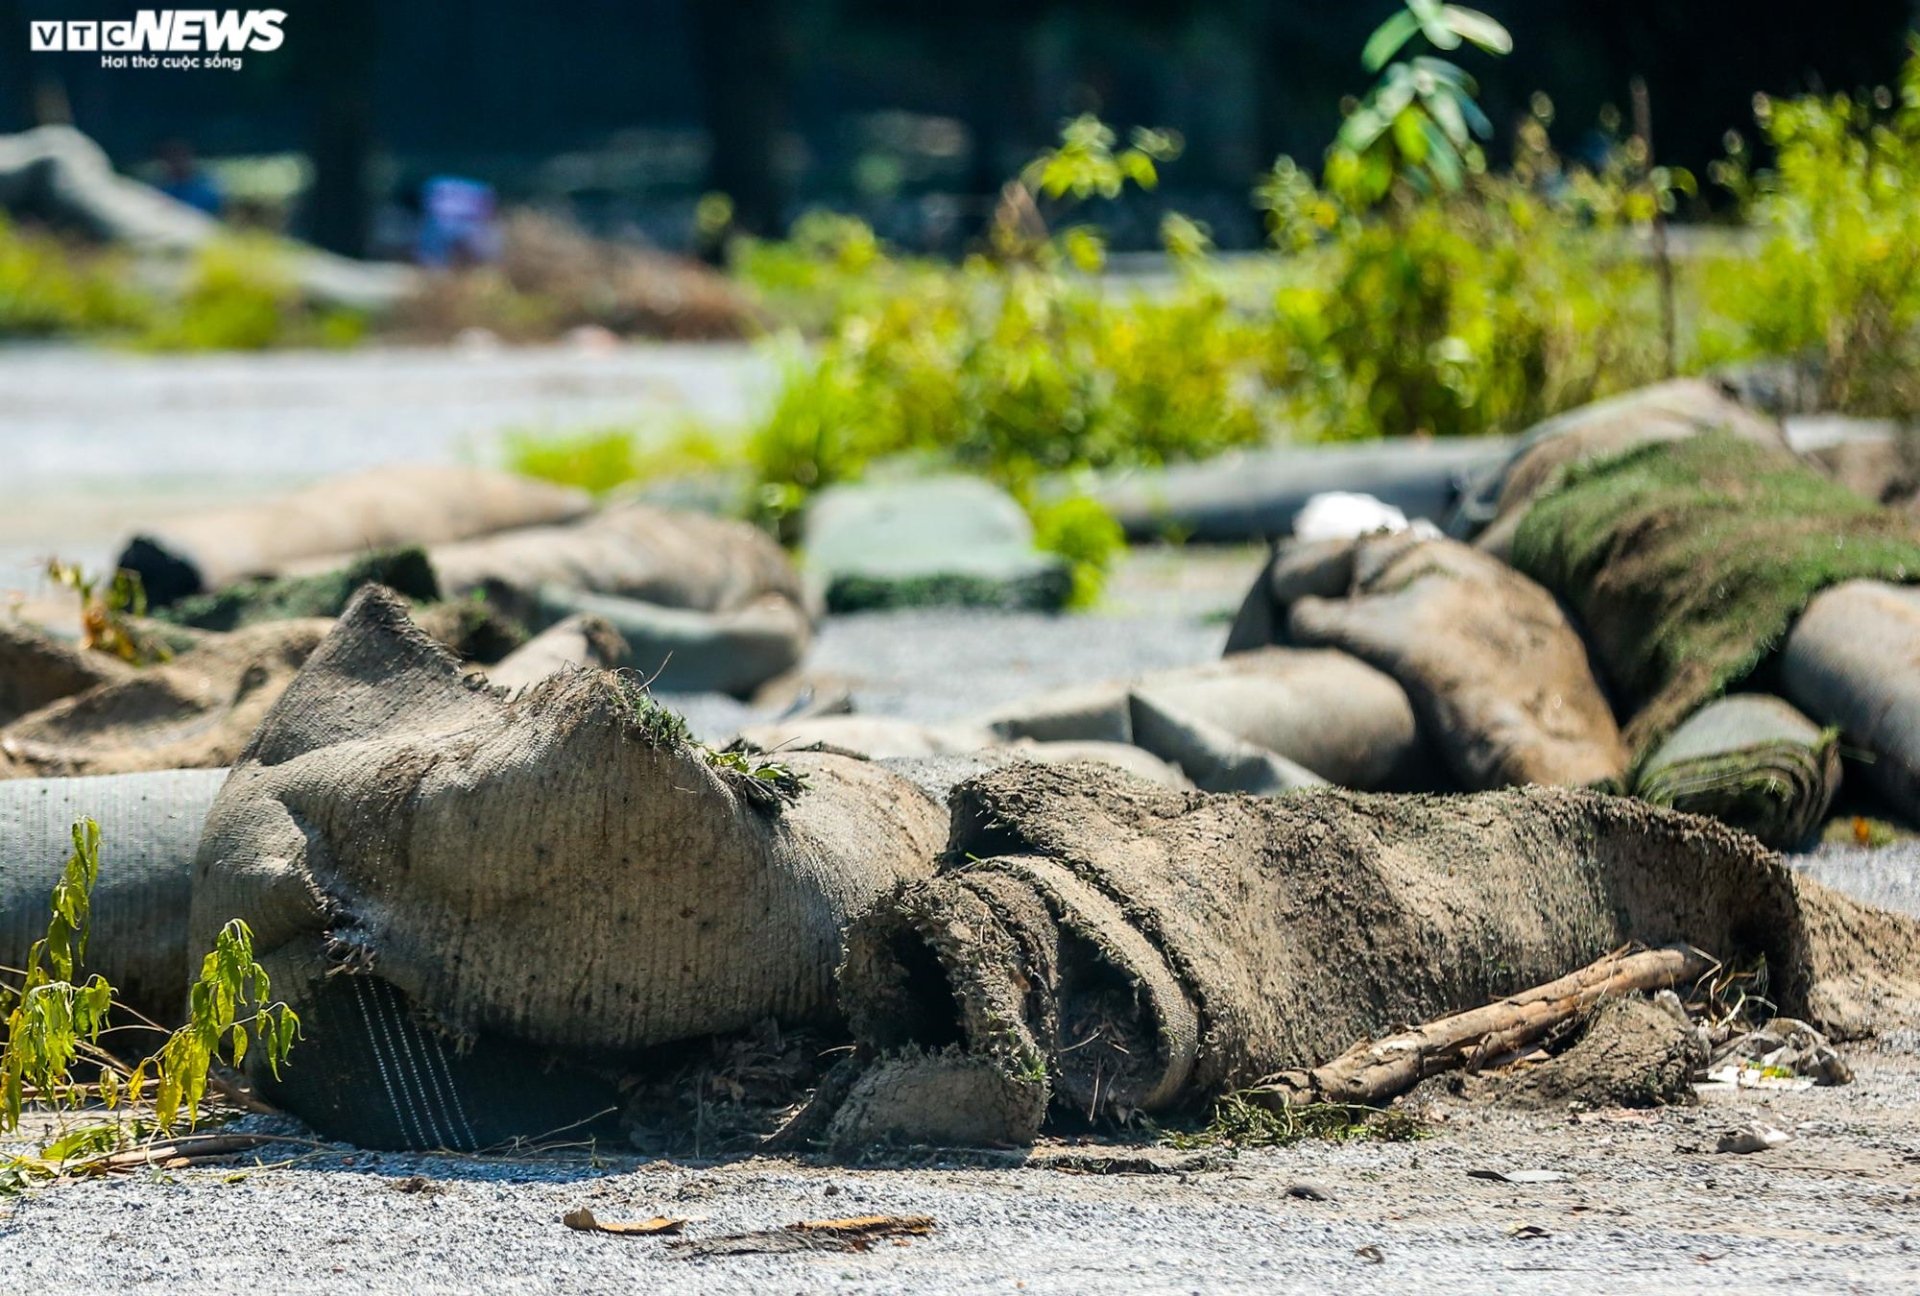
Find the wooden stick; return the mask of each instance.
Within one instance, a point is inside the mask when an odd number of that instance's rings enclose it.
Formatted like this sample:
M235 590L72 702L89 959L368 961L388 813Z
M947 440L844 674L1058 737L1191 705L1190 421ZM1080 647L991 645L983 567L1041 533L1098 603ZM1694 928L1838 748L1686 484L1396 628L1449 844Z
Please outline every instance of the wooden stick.
M1321 1102L1376 1105L1390 1101L1432 1075L1476 1064L1541 1038L1557 1025L1579 1016L1603 1000L1635 992L1665 988L1701 977L1717 963L1691 947L1672 946L1655 950L1617 951L1570 975L1486 1006L1443 1018L1376 1041L1362 1041L1331 1062L1310 1070L1284 1072L1268 1078L1242 1094L1249 1102L1275 1109Z

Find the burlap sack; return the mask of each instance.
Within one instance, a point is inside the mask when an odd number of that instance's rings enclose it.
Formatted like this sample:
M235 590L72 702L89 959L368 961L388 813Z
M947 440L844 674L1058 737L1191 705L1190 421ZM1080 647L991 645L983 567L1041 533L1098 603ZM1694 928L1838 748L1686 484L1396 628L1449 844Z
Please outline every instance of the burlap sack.
M0 726L49 704L132 674L134 668L107 654L89 651L56 638L23 621L0 619Z
M255 1073L268 1096L330 1135L376 1146L479 1146L588 1118L609 1093L576 1066L668 1042L745 1028L769 1018L798 1027L834 1021L830 974L848 919L898 879L924 875L944 833L945 813L909 782L866 760L794 754L772 769L720 758L687 740L684 726L628 678L589 671L563 672L509 698L474 678L417 630L394 598L372 587L362 592L259 729L211 811L196 864L190 936L204 944L227 918L246 918L278 992L308 1019L307 1039L280 1083Z
M969 1127L1000 1143L1031 1139L1048 1102L1076 1118L1181 1108L1279 1071L1327 1062L1356 1042L1550 981L1630 941L1691 943L1734 964L1764 953L1780 1008L1841 1034L1903 1022L1920 1000L1920 922L1852 902L1794 874L1750 837L1704 819L1588 792L1539 788L1457 797L1390 797L1329 790L1271 799L1172 793L1081 767L1011 768L982 774L954 790L952 836L936 877L907 883L855 923L839 984L852 1026L875 1062L829 1132L843 1146L892 1137L925 1142Z
M527 687L561 671L580 668L615 669L626 659L628 651L625 640L603 618L582 614L563 619L518 648L485 672L491 684L511 690Z
M530 527L473 540L432 546L429 554L446 596L454 599L482 589L501 594L514 611L514 598L529 605L543 586L616 596L669 608L712 613L743 609L768 594L779 594L804 607L801 579L783 550L765 533L745 523L689 512L672 511L632 502L616 504L570 525Z
M1824 730L1778 697L1749 693L1728 696L1703 708L1674 731L1636 771L1634 794L1654 804L1711 816L1754 835L1767 845L1782 850L1804 846L1817 831L1841 783L1840 757L1834 730Z
M337 617L361 586L370 583L380 584L410 599L433 603L441 598L439 584L423 549L413 547L376 552L346 559L339 567L314 573L244 580L215 590L177 600L158 611L155 618L181 626L210 631L226 632L272 621L302 618Z
M1576 464L1614 455L1639 445L1680 440L1713 430L1782 450L1787 443L1777 422L1740 402L1722 385L1710 379L1682 377L1570 410L1529 430L1501 469L1484 475L1465 495L1447 530L1458 538L1475 538L1477 546L1505 560L1510 553L1514 529L1530 504Z
M162 1024L181 1018L185 1006L189 960L187 930L191 868L205 814L227 773L222 769L153 772L85 778L17 779L0 783L0 967L21 968L33 942L46 935L51 893L72 850L70 831L74 822L90 817L101 826L100 872L92 893L91 934L83 973L104 974L123 1002Z
M584 493L491 470L470 467L390 465L317 483L282 497L173 519L138 530L123 549L117 565L139 573L150 601L156 608L197 592L217 589L244 579L279 574L305 560L327 558L326 566L337 567L366 551L456 541L501 530L561 522L587 514L592 502Z
M1428 788L1442 775L1421 739L1407 694L1386 675L1344 653L1268 648L1193 667L1151 673L1136 680L1075 687L1046 694L990 712L977 721L1006 740L1132 742L1175 765L1204 788L1207 771L1230 771L1247 755L1243 743L1334 783L1372 789ZM1212 790L1252 790L1236 782ZM1275 777L1288 777L1278 765Z
M821 750L879 760L918 760L993 750L1015 753L1021 758L1046 763L1089 760L1119 768L1151 782L1178 787L1193 786L1176 767L1138 746L1118 742L1096 741L1036 742L1028 738L1007 742L987 728L966 724L923 724L890 717L851 714L815 716L746 726L737 737L748 750L776 755L790 751Z
M212 640L194 651L52 704L0 728L0 778L89 775L175 769L203 769L230 765L315 646L324 638L333 623L321 620L294 620L260 625Z
M1864 752L1861 773L1904 819L1920 819L1920 675L1914 668L1920 661L1920 591L1872 581L1850 581L1815 596L1793 626L1780 659L1780 685L1787 696L1817 722L1840 728L1849 746Z
M1427 740L1462 786L1473 791L1529 783L1581 786L1618 785L1628 760L1609 706L1594 678L1584 645L1550 594L1501 563L1458 542L1403 532L1280 548L1253 588L1228 644L1229 653L1250 645L1263 624L1283 643L1343 650L1387 673L1407 691Z

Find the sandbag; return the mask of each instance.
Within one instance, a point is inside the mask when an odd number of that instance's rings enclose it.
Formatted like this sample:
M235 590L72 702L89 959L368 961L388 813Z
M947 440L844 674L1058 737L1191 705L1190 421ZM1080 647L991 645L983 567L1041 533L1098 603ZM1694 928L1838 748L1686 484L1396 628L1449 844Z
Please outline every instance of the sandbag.
M92 893L91 935L82 974L101 973L116 989L118 999L158 1022L176 1021L184 1010L189 962L187 930L191 868L205 814L227 773L222 769L153 772L80 778L18 779L0 783L0 967L22 968L32 943L46 935L51 893L72 850L72 824L89 816L100 825L100 872Z
M1873 502L1890 506L1909 502L1920 490L1920 443L1910 436L1843 439L1809 451L1806 457L1836 481Z
M628 656L628 645L618 632L601 617L579 614L564 618L518 648L485 672L490 682L497 687L516 689L526 687L562 670L573 668L611 669L620 665Z
M780 547L763 532L743 522L629 502L614 505L569 525L533 526L466 541L432 545L429 555L447 598L457 598L484 590L502 599L505 606L531 620L523 608L545 586L615 596L688 611L723 612L744 608L769 594L779 594L804 607L800 577Z
M1615 455L1638 445L1678 440L1713 431L1784 450L1787 443L1779 424L1737 400L1725 386L1708 379L1684 378L1666 381L1567 411L1530 429L1500 468L1482 475L1466 493L1447 525L1448 533L1458 539L1475 539L1480 548L1505 559L1510 552L1513 530L1531 502L1548 489L1573 465Z
M1024 510L1009 494L978 478L949 476L896 482L838 485L820 493L807 509L802 541L809 572L820 585L829 611L849 612L908 606L959 605L1054 611L1064 606L1074 590L1070 567L1063 558L1036 550L1033 527Z
M1420 736L1408 695L1390 677L1344 653L1268 648L1193 667L1150 673L1135 680L1080 686L1052 692L990 712L977 721L1006 740L1131 742L1180 767L1198 783L1197 768L1227 769L1245 753L1236 744L1251 744L1315 775L1343 785L1373 789L1430 788L1441 774ZM1189 726L1184 733L1135 721L1142 698L1149 698L1157 715L1175 717ZM1203 754L1194 745L1208 737L1229 739Z
M1750 693L1727 696L1703 708L1676 729L1641 766L1636 775L1634 794L1654 804L1711 816L1750 833L1772 848L1790 849L1804 845L1818 829L1838 789L1841 775L1835 730L1824 730L1780 698Z
M213 768L233 764L261 720L333 623L322 620L295 620L264 624L222 636L189 653L47 706L0 729L0 778L127 773L152 770Z
M1290 535L1297 515L1314 495L1337 491L1367 494L1411 517L1440 521L1454 508L1461 481L1500 464L1513 447L1510 438L1402 438L1362 444L1297 446L1233 452L1199 463L1114 474L1096 483L1091 492L1118 520L1131 541L1158 540L1170 535L1201 542L1232 543Z
M616 630L628 647L622 662L663 692L716 692L747 698L763 684L799 666L812 639L812 621L798 603L781 593L767 593L742 606L716 612L696 611L549 584L539 587L534 596L534 621L545 624L583 613L597 617Z
M1920 821L1920 671L1920 591L1872 581L1851 581L1834 586L1812 599L1789 633L1780 662L1781 690L1816 721L1840 728L1848 744L1865 753L1861 772L1903 818Z
M1030 1140L1048 1103L1078 1120L1183 1108L1281 1070L1325 1063L1358 1041L1545 983L1628 942L1688 942L1736 964L1764 954L1780 1008L1843 1034L1902 1022L1920 999L1920 922L1850 901L1794 874L1750 837L1701 818L1584 791L1536 788L1452 797L1396 797L1326 790L1271 799L1174 793L1081 767L1014 767L973 777L953 792L953 832L937 876L905 883L853 924L839 991L872 1076L828 1129L841 1146L983 1125L998 1143ZM916 1074L953 1075L956 1056L975 1062L945 1087L922 1085L916 1107L883 1100Z
M1177 767L1136 745L1104 741L1071 741L1037 742L1027 739L1004 740L987 728L965 724L922 724L897 718L854 714L813 716L746 726L737 737L750 750L773 754L801 750L823 750L879 760L916 760L996 749L1045 764L1087 759L1119 768L1152 782L1177 787L1194 786Z
M1579 637L1549 593L1495 560L1455 541L1405 532L1281 547L1250 592L1227 643L1229 654L1265 641L1343 650L1387 673L1406 690L1428 740L1461 785L1472 791L1529 783L1587 786L1615 786L1626 772L1626 751Z
M135 668L114 657L64 642L23 621L0 619L0 726L59 700L131 674Z
M379 1147L471 1147L543 1133L608 1105L611 1090L583 1067L649 1046L746 1028L771 1017L793 1027L832 1024L831 971L848 919L896 880L925 874L944 833L945 812L908 781L867 760L796 753L771 766L709 752L628 676L564 671L510 697L471 676L408 621L404 605L374 586L362 591L259 728L211 810L195 867L190 939L204 944L229 917L246 918L277 990L305 1019L307 1037L280 1079L255 1072L265 1095L330 1136Z
M339 567L370 550L452 542L505 529L565 521L587 514L592 502L585 493L492 470L459 466L389 465L359 473L328 479L281 497L174 518L138 530L123 548L117 566L137 572L152 606L161 607L187 596L247 579L279 574L319 559L319 571Z
M155 618L175 625L223 633L266 622L300 618L336 618L362 585L375 582L411 599L432 603L442 597L438 582L423 548L415 547L375 552L349 560L337 569L311 574L244 580L220 589L183 598L157 610Z
M1902 583L1920 580L1920 526L1877 506L1806 466L1791 453L1717 432L1646 446L1573 468L1527 510L1514 537L1513 561L1571 608L1628 721L1624 733L1630 748L1642 758L1672 729L1711 700L1742 683L1784 640L1795 619L1820 590L1860 577ZM1788 697L1824 723L1832 722L1789 692Z

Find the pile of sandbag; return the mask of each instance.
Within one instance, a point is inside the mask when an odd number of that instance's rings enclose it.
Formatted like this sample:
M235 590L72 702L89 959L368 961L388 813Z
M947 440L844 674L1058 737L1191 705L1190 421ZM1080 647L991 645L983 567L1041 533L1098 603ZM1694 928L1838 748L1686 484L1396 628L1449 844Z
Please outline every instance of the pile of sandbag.
M368 581L384 584L416 599L465 606L479 599L535 632L580 614L611 624L626 647L623 661L667 691L717 691L744 696L797 665L811 640L814 616L797 571L776 542L744 523L628 502L596 509L584 493L489 470L465 467L397 466L326 480L283 497L143 527L124 545L119 565L138 574L159 615L180 624L221 631L293 615L337 615L353 592Z

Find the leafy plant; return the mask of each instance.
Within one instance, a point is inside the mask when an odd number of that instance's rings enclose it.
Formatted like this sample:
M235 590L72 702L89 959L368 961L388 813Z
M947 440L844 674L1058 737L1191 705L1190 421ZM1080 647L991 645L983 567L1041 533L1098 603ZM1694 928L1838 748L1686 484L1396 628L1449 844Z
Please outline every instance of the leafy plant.
M636 429L617 426L554 434L525 430L510 431L504 436L506 466L520 474L603 494L631 482L673 476L723 467L729 452L712 433L695 425L685 426L656 446L644 446Z
M1362 50L1362 66L1380 76L1365 98L1347 115L1329 158L1329 180L1351 201L1364 206L1384 199L1397 181L1424 190L1457 191L1469 171L1480 171L1483 163L1476 141L1491 137L1492 126L1475 100L1477 85L1467 73L1449 61L1427 54L1389 63L1417 35L1437 51L1453 51L1468 42L1495 56L1511 52L1512 38L1501 24L1482 12L1436 0L1405 0L1405 7L1379 25Z
M285 1003L272 1001L269 974L254 958L251 930L237 918L222 928L191 989L189 1022L169 1034L143 1020L131 1028L165 1036L158 1049L131 1066L101 1044L118 1007L111 984L95 973L76 983L90 941L91 893L99 877L101 836L97 823L88 818L72 825L73 850L53 891L47 935L32 946L18 986L0 989L0 1004L7 1012L7 1034L0 1056L0 1134L17 1130L29 1103L72 1111L96 1104L115 1118L64 1131L34 1157L11 1157L0 1186L70 1169L73 1161L108 1155L139 1137L197 1123L213 1067L223 1061L239 1067L251 1047L259 1046L276 1076L299 1035L299 1019ZM77 1066L91 1067L96 1077L91 1084L74 1077Z
M1197 1129L1164 1131L1162 1140L1181 1149L1226 1147L1238 1150L1262 1147L1289 1146L1306 1140L1408 1142L1428 1137L1429 1131L1419 1120L1403 1112L1351 1104L1321 1103L1275 1108L1249 1101L1243 1094L1231 1093L1219 1100L1205 1125Z
M149 349L174 351L257 350L296 345L342 347L356 344L365 335L367 320L357 312L316 306L309 302L286 270L284 249L270 237L227 237L209 243L197 252L183 288L150 319L138 342Z
M81 604L82 647L104 652L137 666L171 656L165 645L136 629L129 619L146 616L147 603L141 578L133 570L117 569L109 580L87 575L78 564L64 563L56 558L48 561L46 575L55 586L74 592Z
M1756 118L1775 155L1774 168L1755 177L1748 172L1746 150L1737 135L1729 140L1729 154L1709 175L1749 205L1751 222L1763 236L1750 255L1712 267L1706 286L1709 306L1725 325L1710 341L1720 356L1791 356L1807 369L1812 398L1820 407L1902 418L1920 411L1920 207L1913 199L1920 186L1920 46L1915 44L1896 92L1884 88L1865 97L1812 95L1791 99L1756 98Z

